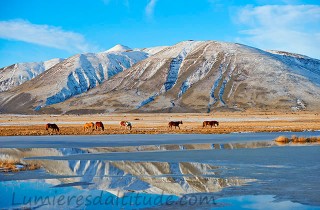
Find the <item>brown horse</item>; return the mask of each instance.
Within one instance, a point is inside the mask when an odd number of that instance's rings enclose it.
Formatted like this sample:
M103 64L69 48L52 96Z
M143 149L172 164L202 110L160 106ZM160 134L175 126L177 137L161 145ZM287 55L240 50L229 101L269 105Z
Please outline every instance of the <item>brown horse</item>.
M180 130L180 128L179 124L183 124L183 122L181 121L170 121L168 124L169 128L171 128L171 130L174 125L175 129L177 126Z
M46 126L46 130L53 129L51 130L59 132L60 131L58 126L55 124L47 123Z
M131 131L132 127L132 126L131 122L125 121L121 121L120 123L120 127L124 126L125 128L129 128Z
M210 125L212 129L213 125L214 127L218 127L219 126L219 122L217 121L204 121L203 123L203 127L207 127L205 126Z
M99 127L100 128L102 129L103 132L104 130L104 124L100 121L101 122L96 122L95 124L95 128L97 131Z
M84 128L83 126L84 130L85 131L91 129L92 129L93 132L95 125L93 122L88 122L90 123L85 123Z

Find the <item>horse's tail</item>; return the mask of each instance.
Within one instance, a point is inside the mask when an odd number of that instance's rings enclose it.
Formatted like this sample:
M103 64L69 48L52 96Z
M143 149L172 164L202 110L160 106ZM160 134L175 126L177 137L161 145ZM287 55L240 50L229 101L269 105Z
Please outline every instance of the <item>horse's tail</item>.
M207 122L203 122L203 127L205 127L206 123Z
M46 124L46 130L48 130L48 124Z
M102 123L102 131L104 131L104 125Z

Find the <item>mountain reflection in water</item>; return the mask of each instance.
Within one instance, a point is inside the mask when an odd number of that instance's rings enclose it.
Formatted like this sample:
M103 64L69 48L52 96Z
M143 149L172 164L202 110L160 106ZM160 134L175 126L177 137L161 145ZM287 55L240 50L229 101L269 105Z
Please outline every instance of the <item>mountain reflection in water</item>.
M280 153L276 153L270 148L286 148L272 141L213 144L172 144L135 146L80 148L0 148L1 160L36 164L42 167L34 171L26 171L14 173L0 173L0 191L5 192L13 192L20 191L22 184L25 190L38 190L39 192L76 193L89 192L99 196L100 191L116 197L122 198L129 193L149 195L172 195L176 198L186 195L194 195L215 193L218 197L224 197L224 193L231 195L242 196L243 193L247 194L258 189L262 192L269 195L279 190L273 180L281 180L284 175L288 173L288 169L297 173L305 167L310 171L318 171L318 165L306 164L304 160L298 161L296 166L291 163L285 165L277 160L284 160ZM304 184L308 189L316 185L312 178L317 174L309 174L310 178ZM254 149L268 149L260 152L266 156L252 161L246 154L259 157L259 150ZM294 175L282 180L282 185L289 185L291 180L298 180ZM309 199L317 205L318 200L310 195ZM120 157L108 159L104 157L113 154ZM179 154L184 161L178 159L172 154ZM269 154L274 154L274 160L268 159ZM220 158L210 156L216 153ZM137 155L136 159L131 157ZM233 161L227 163L229 159ZM93 157L89 155L98 155ZM255 186L250 188L251 184ZM37 182L43 184L35 184Z

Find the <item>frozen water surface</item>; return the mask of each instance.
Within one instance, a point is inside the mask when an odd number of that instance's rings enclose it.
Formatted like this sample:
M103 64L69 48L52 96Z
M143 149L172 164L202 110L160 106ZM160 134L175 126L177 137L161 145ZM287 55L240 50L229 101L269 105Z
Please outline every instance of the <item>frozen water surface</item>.
M293 135L302 136L320 136L320 132L311 132L293 133L246 133L215 135L119 135L95 136L49 136L27 137L0 137L0 161L15 161L18 165L34 163L40 165L40 169L30 171L10 172L0 172L0 208L79 209L205 209L320 209L320 150L319 143L305 144L291 144L279 145L272 140L281 135L289 136Z

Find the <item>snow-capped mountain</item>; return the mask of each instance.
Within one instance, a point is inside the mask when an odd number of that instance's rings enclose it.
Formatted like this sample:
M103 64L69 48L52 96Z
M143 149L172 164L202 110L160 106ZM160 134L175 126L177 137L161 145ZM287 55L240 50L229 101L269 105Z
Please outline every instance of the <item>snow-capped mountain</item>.
M23 63L19 63L8 66L0 69L0 92L8 90L14 87L22 84L25 82L34 78L43 72L47 70L63 60L64 59L57 58L56 59L52 59L47 61L41 62Z
M127 46L122 45L118 44L113 47L107 50L106 52L121 52L132 51L132 49Z
M265 51L240 44L211 41L184 41L172 46L132 50L123 46L115 46L111 52L105 52L98 54L77 55L67 59L34 79L32 83L26 83L10 91L0 94L0 111L5 112L20 112L29 113L40 108L43 112L62 113L94 113L138 111L143 112L209 112L217 110L295 110L319 110L318 105L320 101L320 60L310 58L306 56L277 51ZM22 105L18 108L12 105L18 101ZM52 80L55 76L59 80ZM109 59L112 54L113 59Z
M17 105L13 105L19 109L26 106L31 105L33 110L38 110L42 107L61 102L71 97L87 91L97 86L122 71L129 68L134 64L148 57L148 54L142 51L125 50L124 52L122 46L117 46L111 49L114 50L97 53L78 54L66 59L44 72L34 79L6 92L0 97L10 103L10 101L16 101Z
M161 51L166 49L167 48L169 47L167 46L159 46L155 47L152 47L148 48L136 49L144 52L145 52L149 54L149 56L153 55Z
M268 110L317 110L320 102L320 60L297 55L272 52L268 52L240 44L210 41L186 41L164 49L137 64L126 71L119 74L99 87L77 97L52 107L62 112L81 113L84 109L88 112L125 112L129 111L164 112L207 112L224 109L231 110Z

